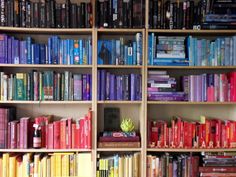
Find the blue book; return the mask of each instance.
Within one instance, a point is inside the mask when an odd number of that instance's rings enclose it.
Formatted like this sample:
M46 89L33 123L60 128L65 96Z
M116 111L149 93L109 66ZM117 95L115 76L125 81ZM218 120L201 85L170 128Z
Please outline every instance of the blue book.
M40 56L39 54L40 58L39 56L40 60L39 59L40 63L41 64L45 64L46 53L46 49L45 44L40 44L39 48L40 46Z
M153 65L153 60L155 56L156 52L156 46L155 48L156 44L156 36L155 38L154 33L150 34L152 35L151 38L151 43L152 41L151 45L152 51L150 61L150 65Z
M101 86L100 84L101 88L100 90L101 94L101 100L105 100L105 96L106 86L106 70L101 70Z
M131 64L136 65L137 65L137 54L136 56L137 50L137 45L135 41L133 43L133 63Z
M27 64L26 57L27 59L26 46L26 41L20 41L20 64Z
M111 59L109 63L109 64L114 65L116 64L115 60L116 62L116 40L112 40L111 42L112 48L111 46L112 50L111 48L112 54L111 55Z
M61 39L59 43L59 55L58 53L59 57L59 64L64 64L63 58L64 56L63 55L64 45L63 41L65 41Z
M8 59L7 63L12 64L12 41L13 37L8 37Z
M235 67L236 63L236 36L233 36L233 64Z
M4 63L8 63L8 51L7 53L8 47L8 36L6 35L4 35Z
M121 86L121 76L116 76L116 90L117 100L122 100L121 91L122 93Z
M66 60L65 64L70 64L70 42L68 38L66 41L66 59L65 62Z
M152 35L149 34L148 37L148 65L151 65L152 49ZM134 53L135 53L135 52L134 51Z
M161 62L154 62L154 65L161 66L189 66L189 63L175 63Z
M74 41L70 39L69 42L69 52L70 60L69 64L73 65L74 63L74 53L73 48L74 50Z
M87 57L86 59L87 55L86 54L86 42L87 41L83 40L83 44L82 51L83 49L83 54L82 59L83 57L82 62L82 64L86 64Z
M124 45L124 64L126 65L130 64L128 62L128 46L126 45Z
M128 48L128 65L132 65L133 63L133 51L132 42L130 42Z
M59 55L59 50L58 46L59 42L59 37L55 36L53 36L53 64L58 64L59 62L59 56L58 53Z
M118 65L120 64L121 58L121 52L120 48L121 50L121 45L120 40L116 40L116 59L115 64Z
M19 40L15 39L14 39L13 43L14 41L13 47L14 45L14 64L19 64L20 50L19 44Z
M229 56L230 52L230 39L231 38L227 37L225 39L225 56L224 54L225 62L224 60L225 63L224 64L225 66L229 66L230 64L230 54Z
M33 55L34 60L34 64L40 64L40 57L39 59L40 55L39 57L40 53L40 51L39 44L33 44L34 52L34 57Z
M109 90L110 94L110 100L115 100L115 75L114 74L110 74L110 92Z
M109 64L110 60L111 60L112 50L111 43L113 43L109 40L102 40L100 41L99 39L98 44L98 63L99 65L104 64Z
M136 89L136 85L137 83L135 81L135 74L130 74L130 91L131 101L132 101L136 100L136 90L135 87Z
M189 64L190 66L194 66L193 57L193 40L192 36L189 36L187 39L187 55L189 59Z
M74 49L73 47L74 51L74 64L79 64L79 47L78 40L74 40Z
M80 55L79 55L80 57L79 62L80 60L80 65L84 64L83 63L83 41L81 38L79 41L79 51Z
M2 33L0 36L0 63L4 63L5 59L4 46L4 37Z
M101 70L98 70L97 73L97 100L101 100Z
M92 65L92 42L90 37L88 41L89 41L89 51L88 60L89 58L88 63L90 65Z
M67 40L63 40L63 64L67 64Z
M32 64L32 46L31 48L32 42L32 38L31 37L27 37L26 39L27 43L27 64Z

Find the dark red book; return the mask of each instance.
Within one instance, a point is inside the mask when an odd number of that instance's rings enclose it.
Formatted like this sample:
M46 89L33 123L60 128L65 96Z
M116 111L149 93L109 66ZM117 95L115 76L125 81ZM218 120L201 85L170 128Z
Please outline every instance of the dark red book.
M17 126L17 148L20 148L20 123L18 121Z
M47 141L46 148L49 149L53 149L54 147L54 127L53 123L49 124L47 126Z
M11 144L11 140L10 142L11 138L11 126L10 122L8 122L8 126L7 133L8 131L7 136L8 134L7 141L7 148L10 148Z
M203 177L236 177L236 173L222 173L212 172L210 173L200 173L200 176Z
M207 172L205 173L216 172L227 173L236 172L236 167L219 167L215 166L217 167L199 167L199 172L205 172L203 173Z
M134 137L115 137L117 138L113 137L99 137L99 142L138 142L140 141L140 137L138 136Z
M54 135L53 133L54 137L53 139L54 141L54 149L60 149L60 125L61 121L55 121L54 123L53 121L54 129Z
M27 149L28 147L28 137L29 123L29 119L31 118L27 117L24 117L20 119L20 148L23 149Z
M72 126L72 147L73 149L77 147L76 146L78 140L76 139L78 139L76 135L76 124L73 123Z
M17 124L19 124L18 121L14 121L10 122L10 140L9 138L10 142L10 148L12 149L16 149L17 147Z

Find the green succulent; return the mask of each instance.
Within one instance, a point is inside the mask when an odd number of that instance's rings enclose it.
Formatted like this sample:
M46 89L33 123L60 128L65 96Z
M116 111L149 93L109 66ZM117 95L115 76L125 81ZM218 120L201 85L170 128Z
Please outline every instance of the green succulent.
M132 132L134 129L135 128L134 125L133 121L129 118L124 118L121 123L120 127L123 132Z

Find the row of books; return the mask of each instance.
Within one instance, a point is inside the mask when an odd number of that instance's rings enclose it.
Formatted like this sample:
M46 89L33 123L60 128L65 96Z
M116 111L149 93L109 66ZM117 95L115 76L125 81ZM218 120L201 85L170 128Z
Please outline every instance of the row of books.
M141 154L138 152L133 154L127 155L117 155L105 157L99 157L98 161L96 177L106 177L110 175L108 174L113 174L113 177L120 177L118 176L127 177L141 177L141 169L140 171L141 165Z
M31 28L29 27L54 28L90 28L92 25L92 2L87 2L89 3L81 2L80 4L72 3L68 0L63 3L58 3L54 0L50 0L36 2L26 1L18 1L20 0L12 1L12 0L1 3L0 9L1 13L1 17L0 24L1 26L24 27Z
M97 0L96 7L96 24L98 27L105 28L143 28L145 25L145 2L144 0L140 0L120 1L115 1L111 0L105 1L101 0Z
M76 39L77 40L69 39L62 39L58 36L52 36L48 38L48 43L44 44L35 42L31 37L28 37L24 40L20 40L12 36L9 36L5 34L0 34L0 63L17 64L70 64L68 65L77 64L92 64L92 42L91 37Z
M0 73L1 84L0 82L1 94L1 101L14 100L32 100L37 101L46 100L50 101L54 100L59 101L65 101L72 100L76 101L83 100L91 100L92 96L92 81L91 74L77 74L67 71L63 73L59 73L52 71L41 71L43 72L36 71L32 71L28 73L7 74L3 72Z
M53 116L40 116L33 119L29 117L24 117L17 120L16 119L12 120L12 118L15 118L15 107L11 108L0 108L0 123L1 129L0 148L17 149L37 148L58 149L91 149L92 129L92 112L90 109L87 114L83 117L74 120L71 118L64 118L60 120L53 120ZM35 148L34 136L35 126L33 125L38 125L40 128L40 132L38 136L39 141Z
M91 153L54 153L50 154L38 153L34 154L30 153L22 154L14 154L4 153L0 158L0 166L1 176L6 177L25 177L36 176L47 177L60 176L75 177L73 176L82 177L91 177L92 173L92 163L91 159L92 157Z
M194 26L197 26L201 25L202 20L204 13L202 7L204 2L200 0L197 4L193 1L188 0L186 1L181 2L177 1L166 1L166 2L158 0L150 0L149 3L149 26L150 28L161 29L193 29ZM198 18L193 18L196 17Z
M199 156L191 156L183 154L184 155L173 155L166 153L167 154L157 156L155 155L147 155L147 177L195 177L199 177Z
M177 66L232 66L236 65L236 36L228 37L219 37L211 40L204 38L189 36L187 38L179 36L157 36L152 32L148 37L148 65ZM187 51L187 53L184 52Z
M148 126L148 141L149 147L166 148L226 148L236 148L236 139L235 134L236 126L236 122L231 120L222 120L214 118L208 118L204 116L200 116L200 121L184 121L184 119L178 116L174 116L171 121L169 125L168 121L158 120L149 121Z
M98 40L98 64L102 64L123 65L142 65L142 59L143 53L142 51L143 47L142 42L142 34L138 32L135 36L135 39L126 41L124 37L122 37L118 40L112 39L114 40Z
M98 90L97 88L98 96L98 100L133 100L131 101L137 100L141 100L142 96L142 79L140 74L131 74L121 75L113 74L105 70L98 70Z
M157 36L156 37L154 33L150 33L148 37L148 64L151 65L165 65L169 66L170 65L185 66L189 65L189 63L187 57L185 53L186 50L185 45L185 37L179 36Z
M203 159L203 166L201 167L199 167L200 176L206 176L204 177L211 176L217 177L224 176L229 176L233 177L236 176L236 166L235 168L236 159L235 152L231 152L233 153L206 153L202 154L203 156L202 161Z

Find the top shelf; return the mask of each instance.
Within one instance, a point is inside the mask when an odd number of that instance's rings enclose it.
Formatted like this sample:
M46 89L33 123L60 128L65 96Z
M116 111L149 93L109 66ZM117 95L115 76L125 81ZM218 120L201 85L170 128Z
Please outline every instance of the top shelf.
M148 29L148 32L160 33L167 34L175 33L178 34L204 34L221 35L228 35L226 34L231 35L236 34L236 30L189 30L173 29L174 30L166 29Z
M35 34L92 34L92 28L31 28L13 27L0 27L0 32L9 33L14 33Z

